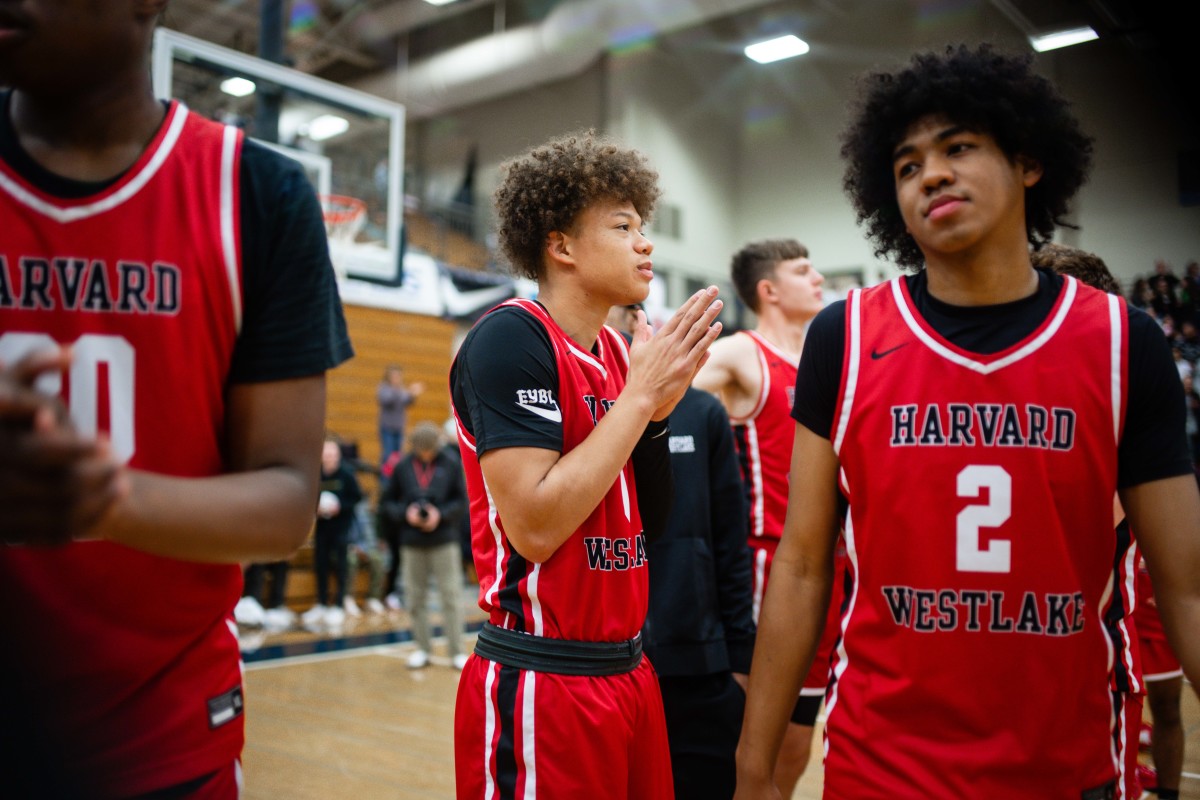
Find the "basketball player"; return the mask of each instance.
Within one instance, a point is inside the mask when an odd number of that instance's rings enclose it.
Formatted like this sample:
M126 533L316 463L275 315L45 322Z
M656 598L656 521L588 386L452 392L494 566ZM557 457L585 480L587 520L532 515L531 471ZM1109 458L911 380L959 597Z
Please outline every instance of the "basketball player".
M1116 655L1110 677L1110 687L1124 697L1124 734L1126 738L1124 769L1125 797L1138 798L1142 795L1141 775L1147 768L1139 766L1138 747L1134 746L1140 731L1147 684L1144 673L1144 659L1145 647L1140 624L1134 622L1143 612L1141 577L1143 565L1134 584L1129 580L1113 587L1113 596L1104 619ZM1102 259L1090 252L1050 242L1031 251L1031 263L1035 268L1052 270L1062 275L1069 275L1089 286L1119 296L1120 287ZM1116 527L1117 541L1121 542L1133 535L1119 498L1114 497L1113 523ZM1141 562L1135 543L1133 548L1117 548L1128 558Z
M775 551L782 533L787 501L794 422L790 417L796 374L807 325L823 307L821 288L824 278L810 262L807 248L793 239L750 242L732 257L731 278L742 302L757 315L756 329L739 332L714 342L709 360L696 378L695 387L717 394L724 404L733 424L749 513L749 542L752 557L753 617L757 620ZM827 635L793 708L776 767L776 782L784 797L790 797L809 760L813 728L826 687L829 660L836 635L836 624L826 624ZM837 603L831 603L831 614L836 619Z
M538 301L510 300L485 315L467 336L451 370L451 386L472 516L474 561L480 578L480 606L490 615L460 680L454 725L458 798L672 797L672 778L661 699L654 671L642 657L639 635L647 610L646 537L662 532L671 500L666 417L686 389L719 330L715 286L694 294L653 337L642 313L631 345L603 322L611 306L643 302L652 278L651 243L641 231L658 195L657 177L640 154L589 134L554 140L508 163L496 195L501 247L519 274L538 280Z
M1185 739L1181 716L1183 672L1178 658L1167 641L1149 574L1142 559L1137 574L1137 605L1135 616L1143 669L1142 678L1153 724L1150 751L1154 766L1152 787L1145 787L1160 799L1178 800L1181 782Z
M312 524L324 419L324 372L351 354L327 254L319 208L300 167L151 93L148 53L163 0L102 3L31 0L0 7L0 87L0 162L0 449L0 636L7 652L0 666L0 793L13 797L141 797L234 798L239 792L243 702L238 647L232 615L241 587L240 562L283 559L305 539Z
M1053 86L1032 72L1027 58L1007 57L986 46L918 56L902 72L869 76L843 141L847 189L878 250L916 273L851 295L813 320L797 384L793 470L788 517L760 624L739 759L739 798L778 797L770 778L787 714L782 708L812 659L832 581L840 488L850 505L845 530L851 586L827 701L825 797L1118 797L1122 791L1122 696L1110 689L1111 649L1102 620L1130 563L1112 525L1111 496L1118 491L1159 589L1164 623L1188 673L1200 679L1200 643L1183 635L1200 628L1200 502L1184 445L1181 392L1165 342L1152 320L1112 296L1031 266L1029 248L1048 239L1086 175L1092 145Z

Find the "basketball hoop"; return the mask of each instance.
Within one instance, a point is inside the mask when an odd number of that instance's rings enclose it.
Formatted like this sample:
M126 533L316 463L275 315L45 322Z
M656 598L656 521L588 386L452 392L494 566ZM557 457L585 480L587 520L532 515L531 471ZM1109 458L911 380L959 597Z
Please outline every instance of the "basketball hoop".
M324 220L329 240L341 244L352 244L367 222L367 206L362 200L348 196L331 194L320 197Z

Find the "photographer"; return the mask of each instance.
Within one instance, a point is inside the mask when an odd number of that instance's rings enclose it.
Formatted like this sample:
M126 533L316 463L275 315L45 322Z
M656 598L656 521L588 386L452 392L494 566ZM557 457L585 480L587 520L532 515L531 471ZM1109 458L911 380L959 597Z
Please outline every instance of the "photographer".
M428 663L431 635L426 604L428 579L433 576L439 592L451 664L460 670L467 659L462 647L463 616L462 597L463 576L456 521L465 509L466 496L459 461L439 448L439 428L432 423L422 422L415 427L410 437L411 452L398 463L383 490L381 504L384 515L399 527L403 578L408 609L413 621L413 632L418 648L408 659L409 668L422 668Z

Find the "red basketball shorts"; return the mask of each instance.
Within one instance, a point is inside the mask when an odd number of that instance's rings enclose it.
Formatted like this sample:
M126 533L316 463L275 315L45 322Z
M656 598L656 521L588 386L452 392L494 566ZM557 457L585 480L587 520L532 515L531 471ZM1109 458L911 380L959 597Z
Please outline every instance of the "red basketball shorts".
M845 557L839 556L835 561L833 589L825 624L812 664L800 691L803 696L824 696L827 687L832 656L840 634L841 609L844 592L843 587ZM769 578L777 541L773 540L751 543L754 619L757 624L761 604Z
M602 677L558 675L506 667L473 654L461 675L455 709L455 753L456 795L459 800L575 800L594 797L658 800L673 798L673 784L666 726L657 676L646 658L630 673Z
M1138 604L1135 611L1135 623L1140 646L1144 682L1150 682L1167 680L1182 676L1181 664L1167 640L1160 616L1155 605L1143 601Z

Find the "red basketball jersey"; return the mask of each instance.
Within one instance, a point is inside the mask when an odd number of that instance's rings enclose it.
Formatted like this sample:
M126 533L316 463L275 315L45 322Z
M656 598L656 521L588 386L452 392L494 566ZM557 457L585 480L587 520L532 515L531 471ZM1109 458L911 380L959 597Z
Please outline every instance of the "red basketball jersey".
M0 358L8 362L47 344L71 345L75 356L71 370L43 387L61 393L79 430L108 432L116 454L135 468L176 476L206 476L222 473L226 378L242 311L238 170L242 139L239 131L201 119L176 102L139 161L113 185L93 196L70 201L42 193L0 162ZM22 692L36 699L43 745L65 769L86 776L88 793L132 795L171 785L229 765L241 750L243 735L239 650L230 613L241 589L238 566L195 564L144 554L115 544L88 542L56 549L0 548L0 636L8 651L6 672L16 675Z
M634 638L644 624L648 601L647 561L631 463L627 463L600 504L570 538L543 564L527 561L509 545L504 522L493 504L475 453L475 439L460 423L467 410L455 409L470 504L474 560L480 583L480 605L494 625L542 636L587 641L619 641ZM572 341L542 307L533 301L513 300L501 305L522 308L542 324L552 344L559 380L557 403L561 416L564 453L571 451L590 434L624 387L629 355L624 339L607 327L601 329L594 354Z
M1113 567L1129 563L1118 555L1111 514L1126 390L1126 311L1123 301L1067 279L1048 319L1026 339L992 356L970 353L941 338L916 311L903 277L880 286L852 292L848 300L845 360L833 441L841 463L840 483L851 509L844 533L854 579L828 697L825 797L1076 797L1113 779L1121 772L1119 705L1109 687L1116 655L1102 623L1122 580Z
M782 533L787 508L788 480L795 429L791 416L797 372L797 363L755 331L741 331L755 343L762 379L761 390L753 411L747 417L731 418L748 501L750 545L757 546L755 539L767 539L777 543Z

